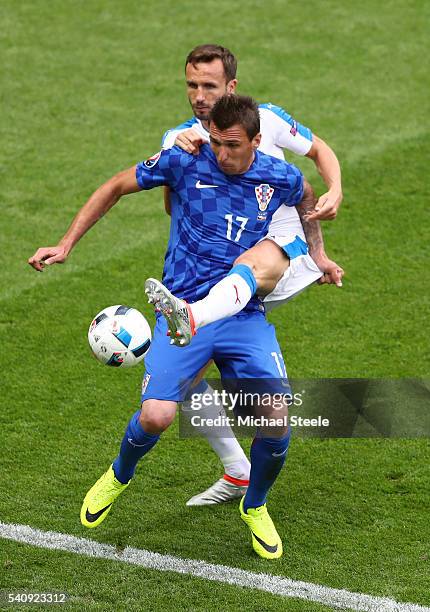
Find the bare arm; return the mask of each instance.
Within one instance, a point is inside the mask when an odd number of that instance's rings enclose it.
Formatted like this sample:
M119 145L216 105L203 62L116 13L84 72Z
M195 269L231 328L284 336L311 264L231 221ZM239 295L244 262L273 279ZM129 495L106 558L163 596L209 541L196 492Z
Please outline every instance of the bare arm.
M300 203L297 207L309 249L309 253L324 275L323 279L319 282L326 283L333 283L338 286L342 286L342 279L344 272L337 264L329 259L325 254L323 237L319 221L310 218L310 213L314 211L316 199L311 185L304 179L304 194Z
M309 183L304 178L304 191L302 199L300 203L297 207L297 211L299 215L308 245L310 254L317 254L324 251L324 242L319 221L308 219L310 213L314 211L316 200L313 189Z
M125 195L141 190L136 181L136 166L117 174L96 190L76 215L66 233L56 246L39 248L27 262L37 271L43 271L43 266L55 263L64 263L71 250L84 234Z
M343 198L341 180L341 172L339 162L334 152L325 141L314 134L312 147L306 155L313 160L319 172L329 190L320 197L310 218L315 219L324 219L328 220L336 217L338 209Z

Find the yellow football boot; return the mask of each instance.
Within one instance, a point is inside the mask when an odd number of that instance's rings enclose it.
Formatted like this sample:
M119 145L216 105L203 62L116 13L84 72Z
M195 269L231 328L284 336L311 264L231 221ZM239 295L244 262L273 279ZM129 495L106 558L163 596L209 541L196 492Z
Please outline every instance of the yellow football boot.
M128 487L129 483L123 484L116 479L112 466L108 469L86 494L80 513L81 523L88 528L93 528L99 525L105 519L111 508L113 503L120 493Z
M254 551L261 557L267 559L273 559L281 557L283 552L282 541L267 510L266 504L256 508L249 508L246 513L243 508L244 498L242 499L239 506L241 518L248 526L251 532Z

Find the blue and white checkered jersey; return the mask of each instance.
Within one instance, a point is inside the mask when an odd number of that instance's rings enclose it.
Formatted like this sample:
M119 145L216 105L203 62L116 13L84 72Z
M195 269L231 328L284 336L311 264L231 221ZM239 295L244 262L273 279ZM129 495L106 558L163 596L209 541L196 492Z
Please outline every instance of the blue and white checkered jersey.
M281 205L296 206L303 198L303 175L296 167L282 160L257 152L253 163L246 173L239 175L226 175L219 168L214 154L208 145L203 145L198 156L187 153L176 147L163 151L136 166L137 183L141 189L148 189L167 184L173 192L172 207L181 209L173 211L179 223L172 225L162 282L176 295L192 302L205 297L211 288L228 273L237 257L255 244L266 234L271 218ZM259 298L254 298L246 309L254 310L260 307Z
M296 121L290 114L281 107L270 103L259 104L261 141L259 147L259 151L284 160L284 150L289 151L302 156L307 154L312 146L313 137L310 129ZM273 218L269 233L273 235L287 236L293 241L298 234L304 239L302 226L297 211L293 208L282 207L276 212ZM192 118L165 133L162 140L162 148L168 149L174 146L174 142L179 133L191 128L198 132L204 141L209 142L209 133L198 118ZM173 205L174 194L172 191L171 196L172 205L171 222L171 232L179 220L175 218L175 209ZM180 208L176 210L180 215Z

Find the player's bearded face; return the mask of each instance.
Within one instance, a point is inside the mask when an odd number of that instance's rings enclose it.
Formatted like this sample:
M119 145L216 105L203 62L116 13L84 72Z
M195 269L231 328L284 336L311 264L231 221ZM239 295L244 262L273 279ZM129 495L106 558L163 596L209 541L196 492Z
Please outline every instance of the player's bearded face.
M210 145L217 159L218 165L224 173L230 175L241 174L247 171L253 162L255 155L255 151L260 142L261 137L259 133L251 141L242 125L236 125L224 130L219 130L213 122L210 125Z
M225 94L234 92L236 85L236 80L227 82L222 62L220 59L216 59L211 62L205 63L187 64L186 71L187 94L194 114L197 118L203 121L207 121L211 110L217 100Z

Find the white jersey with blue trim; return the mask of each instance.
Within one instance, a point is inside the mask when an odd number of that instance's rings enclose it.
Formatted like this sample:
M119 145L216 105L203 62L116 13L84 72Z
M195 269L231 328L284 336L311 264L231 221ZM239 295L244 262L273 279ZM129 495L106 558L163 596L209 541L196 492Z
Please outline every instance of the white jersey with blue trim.
M312 145L312 133L310 129L297 122L281 107L268 103L259 105L260 121L260 130L262 137L259 150L267 154L284 160L284 148L302 156L308 153ZM273 216L268 233L275 236L285 236L294 240L297 235L304 239L303 228L298 214L295 208L284 206L279 208ZM182 124L166 132L162 140L162 149L169 149L173 146L176 138L181 132L191 128L197 131L205 141L209 142L209 134L198 118L194 117Z

